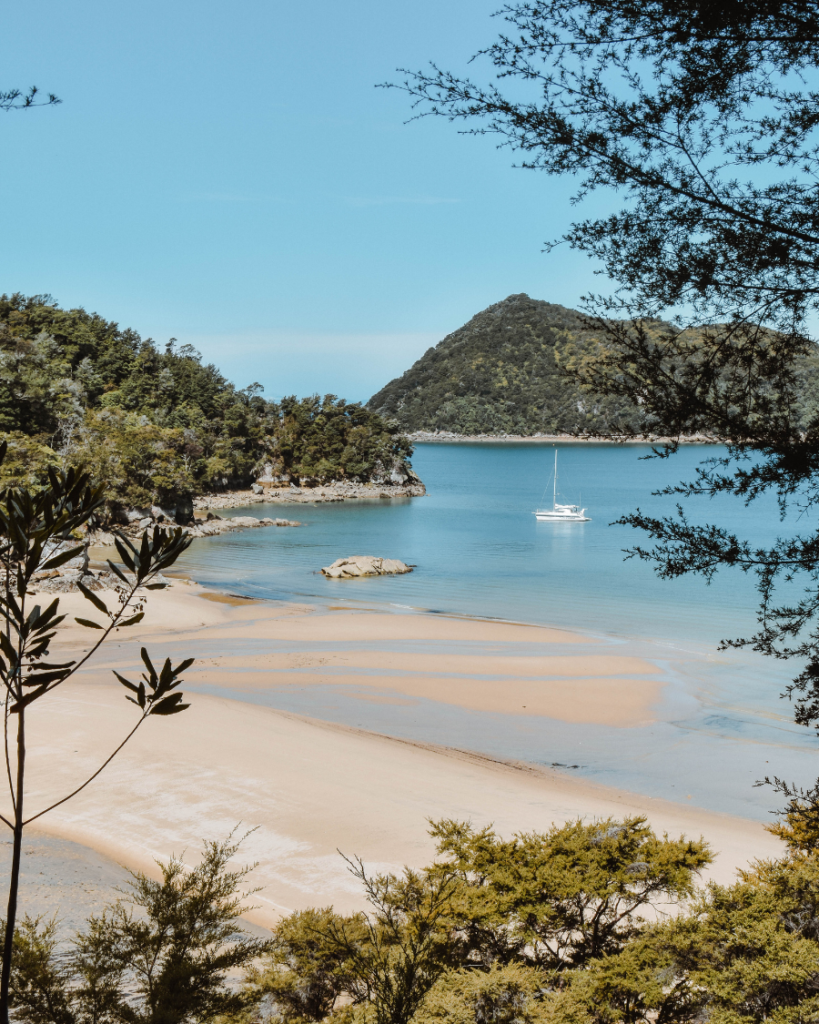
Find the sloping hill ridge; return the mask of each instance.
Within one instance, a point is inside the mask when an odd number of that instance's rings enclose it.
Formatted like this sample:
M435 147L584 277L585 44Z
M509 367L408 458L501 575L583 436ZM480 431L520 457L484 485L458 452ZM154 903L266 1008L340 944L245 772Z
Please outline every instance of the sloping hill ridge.
M559 373L557 354L564 343L580 344L592 335L579 312L559 305L534 299L521 292L488 307L428 351L399 378L394 379L368 401L368 408L395 421L406 431L445 431L461 434L549 434L639 429L640 416L636 407L624 399L588 396L570 379Z

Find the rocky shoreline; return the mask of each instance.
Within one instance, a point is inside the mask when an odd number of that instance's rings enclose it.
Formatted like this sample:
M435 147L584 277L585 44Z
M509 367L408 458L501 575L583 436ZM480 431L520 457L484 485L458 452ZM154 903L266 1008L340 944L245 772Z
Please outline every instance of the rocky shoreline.
M628 435L613 435L609 436L537 433L532 435L496 434L481 434L467 435L444 431L418 431L404 435L413 443L476 443L485 442L502 443L525 442L548 443L609 443L616 444L641 443L662 444L675 442L682 444L709 444L722 443L719 438L705 435L687 435L676 439L650 434L640 436Z
M113 546L116 532L138 539L146 531L158 526L181 529L185 534L193 538L213 536L242 529L266 527L301 527L302 522L285 518L242 516L223 518L213 511L245 507L256 504L298 505L361 499L389 499L397 497L418 497L426 494L426 488L416 477L414 482L399 484L337 482L307 487L293 484L253 484L251 488L197 496L183 508L168 508L132 509L122 514L121 521L114 526L104 526L90 532L88 539L93 546Z
M420 481L406 484L393 484L355 483L343 481L311 486L253 484L251 489L204 495L194 498L193 509L202 511L233 508L262 503L271 504L310 504L358 499L388 499L396 497L418 497L426 495L426 488Z

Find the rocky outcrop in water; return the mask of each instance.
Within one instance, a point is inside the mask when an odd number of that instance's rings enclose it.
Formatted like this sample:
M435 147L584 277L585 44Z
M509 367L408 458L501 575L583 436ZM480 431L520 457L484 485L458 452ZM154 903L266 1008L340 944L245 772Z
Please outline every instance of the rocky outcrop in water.
M378 575L399 574L411 572L413 567L395 559L389 559L373 556L349 556L351 557L337 559L332 565L321 569L322 574L330 578L339 579Z

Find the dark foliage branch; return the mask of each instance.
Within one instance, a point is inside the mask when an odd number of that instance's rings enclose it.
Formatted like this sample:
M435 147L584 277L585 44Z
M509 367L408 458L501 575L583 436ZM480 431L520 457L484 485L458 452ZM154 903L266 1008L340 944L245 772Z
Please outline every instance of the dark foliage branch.
M509 3L499 12L506 30L474 59L491 71L482 82L435 67L408 73L399 87L412 97L418 117L443 116L476 135L489 135L520 155L521 167L577 178L576 202L601 189L618 197L620 209L608 216L578 219L561 241L597 260L619 287L613 296L588 298L589 323L605 336L594 352L580 353L567 369L592 392L633 400L643 412L642 433L672 439L655 454L672 455L682 435L701 434L726 443L724 454L700 465L695 478L665 492L689 498L729 494L744 502L772 492L783 516L790 508L805 514L806 534L756 548L721 526L694 526L682 514L656 519L637 512L620 521L646 532L655 543L631 553L652 562L663 577L733 568L755 575L761 601L756 633L729 643L750 646L772 656L805 658L806 667L788 692L797 696L797 721L819 722L819 536L810 529L819 496L819 419L799 415L806 357L816 352L806 323L819 309L819 10L816 0L781 2L685 0L585 0Z
M38 106L47 106L56 105L62 102L56 95L49 93L46 98L41 98L37 87L33 86L24 92L16 88L6 91L0 90L0 110L7 111L25 109Z

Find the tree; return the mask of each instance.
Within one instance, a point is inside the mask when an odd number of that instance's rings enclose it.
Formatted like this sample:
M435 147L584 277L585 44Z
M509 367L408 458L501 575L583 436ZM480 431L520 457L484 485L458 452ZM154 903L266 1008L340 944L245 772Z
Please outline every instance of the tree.
M408 72L403 84L421 116L436 115L465 123L472 134L489 134L522 155L521 167L578 178L577 200L601 188L622 199L621 209L607 216L577 220L562 241L598 260L619 288L613 296L588 298L589 323L606 334L597 351L569 367L592 392L631 398L643 410L642 432L672 439L654 454L670 456L684 434L704 433L727 444L725 455L702 462L694 478L664 492L684 499L730 494L746 502L773 493L782 509L813 510L819 500L819 420L799 423L798 394L806 356L815 352L808 321L819 310L819 217L816 76L819 69L819 4L814 0L579 0L536 0L505 5L500 14L511 28L477 56L490 62L496 77L490 84L475 83L432 65L428 71ZM675 514L653 519L637 510L620 521L647 533L654 546L633 548L632 555L650 560L664 578L695 572L708 579L727 567L755 576L760 598L757 631L725 643L750 646L772 657L804 659L805 667L786 694L796 700L797 722L819 723L819 533L808 529L765 546L752 545L725 525L693 525L680 506Z
M453 872L460 883L450 902L449 921L460 938L464 965L522 964L557 973L618 953L641 928L643 908L678 904L693 894L697 875L713 859L706 842L656 836L643 816L617 821L610 819L585 824L579 821L553 827L546 833L526 833L502 841L491 828L477 830L467 823L445 820L433 824L431 832L438 840L438 852L446 857L432 869L432 874Z
M282 921L276 928L271 949L260 969L250 973L249 982L256 1000L267 997L273 1001L277 1018L289 1022L319 1022L335 1015L345 1019L363 1010L362 1022L371 1012L376 1024L409 1024L430 990L451 963L452 941L448 921L455 882L452 871L438 871L434 877L405 869L403 875L388 874L368 875L361 860L346 860L351 872L361 883L371 912L340 916L330 908L297 912Z
M135 725L101 766L79 786L47 807L28 810L25 799L26 747L26 721L34 706L72 678L93 656L115 630L137 624L144 616L144 590L165 586L155 578L191 544L180 530L146 532L138 549L124 537L115 541L124 569L109 561L109 568L119 582L112 608L84 582L77 586L97 613L94 619L77 618L75 622L96 632L97 638L82 656L67 660L54 659L51 650L66 616L59 614L59 597L44 608L30 593L35 575L55 568L84 553L86 545L75 540L102 503L102 488L92 486L89 476L72 469L64 472L48 467L48 486L36 490L23 487L0 492L0 675L4 721L4 754L11 810L0 815L0 820L12 831L12 857L0 986L0 1020L8 1021L8 1001L24 828L88 787L149 717L177 714L188 707L177 687L192 658L174 667L168 658L158 672L144 647L141 654L146 670L137 684L114 672L139 712ZM6 456L6 442L0 444L0 464Z
M202 863L191 869L176 857L161 865L162 881L154 881L142 873L134 873L125 896L98 917L92 917L65 954L57 950L54 924L26 919L15 937L11 997L16 1019L27 1024L79 1024L116 1021L131 1024L204 1024L240 1013L252 1001L250 994L225 984L229 972L244 968L269 948L269 941L249 939L237 925L247 893L240 890L250 868L229 871L229 862L241 845L230 837L224 842L205 842Z
M266 999L274 1004L279 1018L288 1024L322 1021L334 1012L340 1000L347 999L355 1006L368 998L366 979L360 976L355 958L350 955L350 948L357 949L367 940L367 926L361 914L346 916L336 914L331 907L297 911L281 920L276 927L270 947L261 963L249 972L247 981L255 1001ZM340 934L345 937L341 944L335 938Z
M105 510L115 521L124 508L175 507L177 522L186 526L192 515L192 494L208 490L247 485L267 468L280 477L310 484L340 479L389 479L392 472L413 480L408 461L413 448L397 427L359 405L329 396L266 402L257 383L241 390L229 382L191 346L170 343L162 350L152 341L84 309L62 310L49 295L0 295L0 430L14 440L15 457L0 482L19 481L21 467L27 480L45 482L47 464L80 467L105 484Z
M361 916L365 931L364 941L344 920L333 920L329 934L332 942L349 960L355 972L364 984L376 1024L409 1024L430 989L446 969L450 941L444 921L454 887L453 874L446 871L428 879L406 868L403 876L387 875L368 876L362 862L357 859L348 863L353 874L361 881L372 912Z
M697 874L712 858L705 842L658 837L641 817L620 821L570 822L542 834L522 834L505 841L490 829L448 820L432 823L431 833L437 840L438 860L422 871L369 877L360 861L349 862L374 911L343 918L328 908L298 912L280 922L262 968L252 977L255 995L272 999L275 1018L294 1024L330 1020L352 1024L373 1019L379 1024L406 1024L410 1019L425 1024L496 1024L543 1021L543 998L632 948L646 929L641 913L655 917L695 896Z

